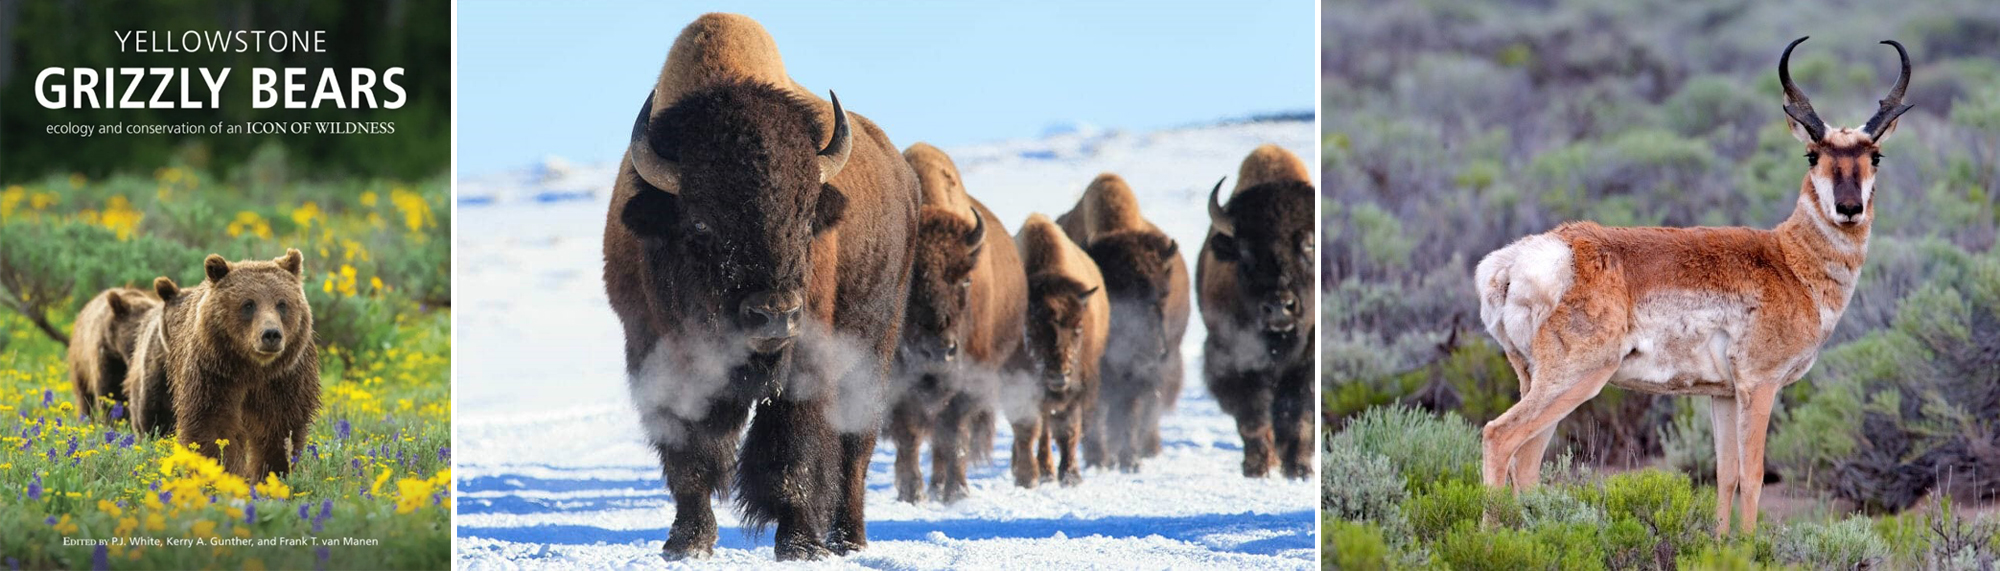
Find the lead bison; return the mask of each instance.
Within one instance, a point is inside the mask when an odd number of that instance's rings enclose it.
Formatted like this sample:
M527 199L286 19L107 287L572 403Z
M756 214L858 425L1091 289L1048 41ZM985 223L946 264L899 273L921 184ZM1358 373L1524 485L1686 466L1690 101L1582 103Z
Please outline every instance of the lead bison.
M709 500L734 474L737 503L750 529L777 524L775 550L778 559L811 559L865 547L864 478L883 410L879 406L903 318L916 225L918 181L877 125L813 95L788 77L772 38L757 22L742 16L709 13L683 29L633 124L628 151L618 173L604 231L605 290L624 327L629 385L649 438L659 454L677 512L663 551L670 559L711 555L718 533ZM739 435L754 404L757 413L737 451Z
M1313 217L1315 193L1305 167L1293 154L1269 144L1253 151L1241 164L1238 182L1226 206L1220 202L1220 181L1209 196L1211 228L1196 269L1201 314L1209 333L1204 345L1204 378L1222 408L1235 417L1244 447L1243 474L1248 477L1262 477L1281 462L1287 478L1304 478L1311 474L1314 449L1312 384L1313 359L1308 350L1316 333L1316 295L1312 263L1317 239Z
M899 501L918 502L924 497L919 459L919 447L927 436L932 448L931 494L947 504L963 497L967 489L966 463L989 454L993 444L992 401L996 395L998 375L1024 374L1028 368L1021 346L1027 301L1026 275L1007 229L985 205L967 195L956 167L945 152L920 142L903 153L920 180L923 198L910 296L898 359L900 394L891 412L889 431L896 445L895 475Z
M1086 440L1086 463L1091 466L1114 466L1127 472L1139 469L1140 459L1159 453L1158 425L1163 411L1172 409L1185 377L1180 345L1188 323L1190 310L1188 269L1176 242L1141 215L1137 199L1124 178L1105 172L1093 180L1075 206L1057 220L1068 237L1086 251L1102 273L1110 311L1111 327L1100 369L1100 392L1090 423L1102 436Z

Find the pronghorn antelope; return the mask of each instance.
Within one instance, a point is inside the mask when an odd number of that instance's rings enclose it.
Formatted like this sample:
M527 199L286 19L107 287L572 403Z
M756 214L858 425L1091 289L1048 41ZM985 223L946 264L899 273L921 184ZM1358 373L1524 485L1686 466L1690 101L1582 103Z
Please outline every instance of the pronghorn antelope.
M1483 428L1483 478L1487 485L1526 488L1536 485L1543 454L1559 420L1609 384L1643 392L1709 396L1717 455L1719 533L1728 533L1732 504L1741 508L1744 530L1754 530L1763 478L1766 433L1776 391L1804 376L1847 305L1866 251L1880 142L1895 129L1910 76L1909 58L1902 44L1886 40L1901 56L1901 75L1875 115L1862 128L1829 129L1791 79L1787 60L1801 38L1787 45L1778 68L1791 133L1806 145L1807 168L1793 214L1774 229L1728 228L1609 228L1588 222L1570 222L1546 233L1525 237L1485 257L1475 269L1482 319L1520 379L1521 401Z

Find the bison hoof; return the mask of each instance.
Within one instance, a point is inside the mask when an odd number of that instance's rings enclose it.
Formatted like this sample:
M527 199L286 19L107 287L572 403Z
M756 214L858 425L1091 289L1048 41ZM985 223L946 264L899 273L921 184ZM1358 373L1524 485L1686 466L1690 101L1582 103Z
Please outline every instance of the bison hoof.
M903 502L915 504L923 502L926 496L920 487L913 486L899 489L898 494L898 500Z
M827 547L817 540L806 538L797 538L793 539L783 539L777 542L774 550L776 559L780 561L805 561L822 559L831 554Z
M1270 464L1263 462L1246 462L1243 466L1243 476L1251 478L1263 478L1267 476L1271 468Z
M1081 484L1083 480L1079 472L1072 471L1063 473L1060 480L1063 487L1073 487Z
M933 496L941 502L947 504L955 503L968 495L963 484L959 484L939 487L933 490Z
M1300 480L1311 478L1313 474L1313 470L1309 465L1302 463L1296 464L1288 464L1284 469L1285 476L1289 479Z
M696 530L691 527L675 526L663 547L662 557L669 561L692 560L707 559L713 555L713 547L716 541L716 534L712 528L708 530Z
M855 541L847 539L841 534L837 532L830 536L826 544L833 554L844 556L863 550L866 546L865 540L859 541Z

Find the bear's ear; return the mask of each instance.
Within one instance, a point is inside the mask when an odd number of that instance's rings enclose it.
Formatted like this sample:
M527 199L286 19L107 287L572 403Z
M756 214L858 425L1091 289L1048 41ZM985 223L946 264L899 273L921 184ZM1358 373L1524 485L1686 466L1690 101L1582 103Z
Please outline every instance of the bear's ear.
M207 280L211 282L218 282L224 278L229 273L230 269L229 263L218 254L211 254L205 259L204 263Z
M129 304L122 293L114 291L106 299L115 317L124 317L130 313L131 309Z
M163 301L172 301L178 296L179 290L178 285L168 277L162 276L154 279L154 285L156 292Z
M302 274L302 254L299 250L288 248L285 256L273 260L277 265L290 273L295 277L300 277Z
M843 193L830 184L824 184L816 205L813 230L815 236L836 226L844 216L847 205L847 199Z

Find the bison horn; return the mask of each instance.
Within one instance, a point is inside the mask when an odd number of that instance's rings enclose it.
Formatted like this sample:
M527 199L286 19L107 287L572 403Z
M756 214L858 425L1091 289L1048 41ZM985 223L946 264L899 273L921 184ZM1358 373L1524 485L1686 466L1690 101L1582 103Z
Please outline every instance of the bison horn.
M1078 299L1087 302L1089 298L1096 294L1103 286L1097 286L1089 289L1078 294Z
M1895 47L1898 51L1901 61L1901 69L1899 78L1886 98L1879 101L1880 107L1877 114L1866 123L1863 130L1874 139L1879 139L1883 136L1888 124L1913 106L1903 105L1902 101L1910 79L1911 64L1906 50L1901 43L1891 40L1879 42Z
M650 145L647 136L655 94L649 90L648 96L639 111L631 130L628 154L630 160L636 172L646 183L667 193L677 195L680 191L678 180L678 168L673 162L658 155Z
M834 124L832 136L827 146L818 153L816 158L820 171L820 182L825 183L831 180L843 169L852 149L851 144L851 132L848 125L847 117L836 95L829 91L834 117Z
M1233 220L1219 201L1219 191L1227 177L1223 177L1212 190L1208 206L1212 227L1220 234L1233 236L1235 232Z
M1808 99L1793 82L1789 74L1788 61L1794 47L1809 37L1801 37L1787 46L1783 53L1779 67L1779 75L1785 98L1784 112L1805 129L1812 141L1820 141L1825 133L1825 124L1816 114Z
M976 251L983 245L983 241L985 237L985 230L984 221L977 209L970 209L975 222L975 226L964 238L964 242L969 249Z

